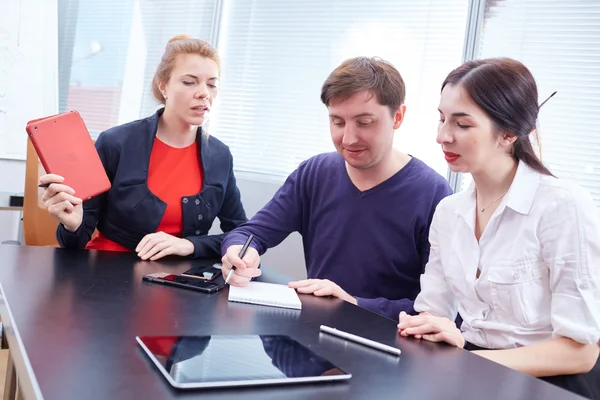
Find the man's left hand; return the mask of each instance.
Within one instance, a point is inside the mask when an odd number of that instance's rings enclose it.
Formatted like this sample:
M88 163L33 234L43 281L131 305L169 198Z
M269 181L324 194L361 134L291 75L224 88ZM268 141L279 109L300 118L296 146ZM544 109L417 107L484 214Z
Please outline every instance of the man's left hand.
M351 303L355 305L358 305L357 299L351 296L335 283L326 279L307 279L305 280L290 282L289 281L288 286L297 290L298 293L307 294L312 294L316 296L334 296Z

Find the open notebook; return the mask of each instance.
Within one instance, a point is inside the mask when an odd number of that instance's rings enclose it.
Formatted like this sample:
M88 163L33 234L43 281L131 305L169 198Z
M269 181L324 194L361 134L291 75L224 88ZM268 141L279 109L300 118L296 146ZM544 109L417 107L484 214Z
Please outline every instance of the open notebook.
M263 305L286 308L301 309L302 304L295 290L284 285L252 281L245 287L230 286L229 291L229 301L246 303Z

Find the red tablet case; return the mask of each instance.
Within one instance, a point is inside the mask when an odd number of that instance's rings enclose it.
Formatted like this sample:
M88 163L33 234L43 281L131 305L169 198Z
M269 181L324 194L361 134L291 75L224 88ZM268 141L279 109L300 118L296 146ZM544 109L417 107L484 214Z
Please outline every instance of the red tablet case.
M64 184L71 187L75 190L75 196L85 200L110 190L111 185L91 137L83 120L77 111L70 111L64 113L34 120L29 122L26 127L27 134L46 172L59 175L65 178Z

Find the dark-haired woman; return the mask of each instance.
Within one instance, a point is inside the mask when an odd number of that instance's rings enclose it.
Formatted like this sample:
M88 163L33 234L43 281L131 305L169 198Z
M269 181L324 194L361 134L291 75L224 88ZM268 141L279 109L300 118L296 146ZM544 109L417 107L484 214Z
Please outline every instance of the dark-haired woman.
M440 121L437 140L452 171L472 174L473 184L470 189L443 199L437 207L430 230L431 253L425 272L421 278L421 292L415 302L416 317L401 313L398 328L401 335L446 342L473 351L483 357L590 398L600 398L600 369L598 365L600 330L600 218L591 196L581 188L553 176L537 157L531 145L530 134L535 130L539 108L536 83L530 71L520 62L508 58L469 61L450 73L443 84L439 109ZM458 311L464 321L459 330L454 323Z

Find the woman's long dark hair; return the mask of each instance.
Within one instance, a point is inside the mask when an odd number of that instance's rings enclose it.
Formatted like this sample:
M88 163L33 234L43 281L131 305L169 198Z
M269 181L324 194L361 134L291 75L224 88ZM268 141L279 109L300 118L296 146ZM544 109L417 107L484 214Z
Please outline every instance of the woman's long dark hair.
M551 172L545 167L535 153L529 136L536 128L539 107L537 86L534 78L528 68L518 61L507 58L493 58L469 61L452 71L446 78L442 86L442 90L447 85L460 85L469 95L472 99L492 120L497 132L501 134L511 134L517 137L513 145L512 157L525 163L533 169L540 173L553 176Z

